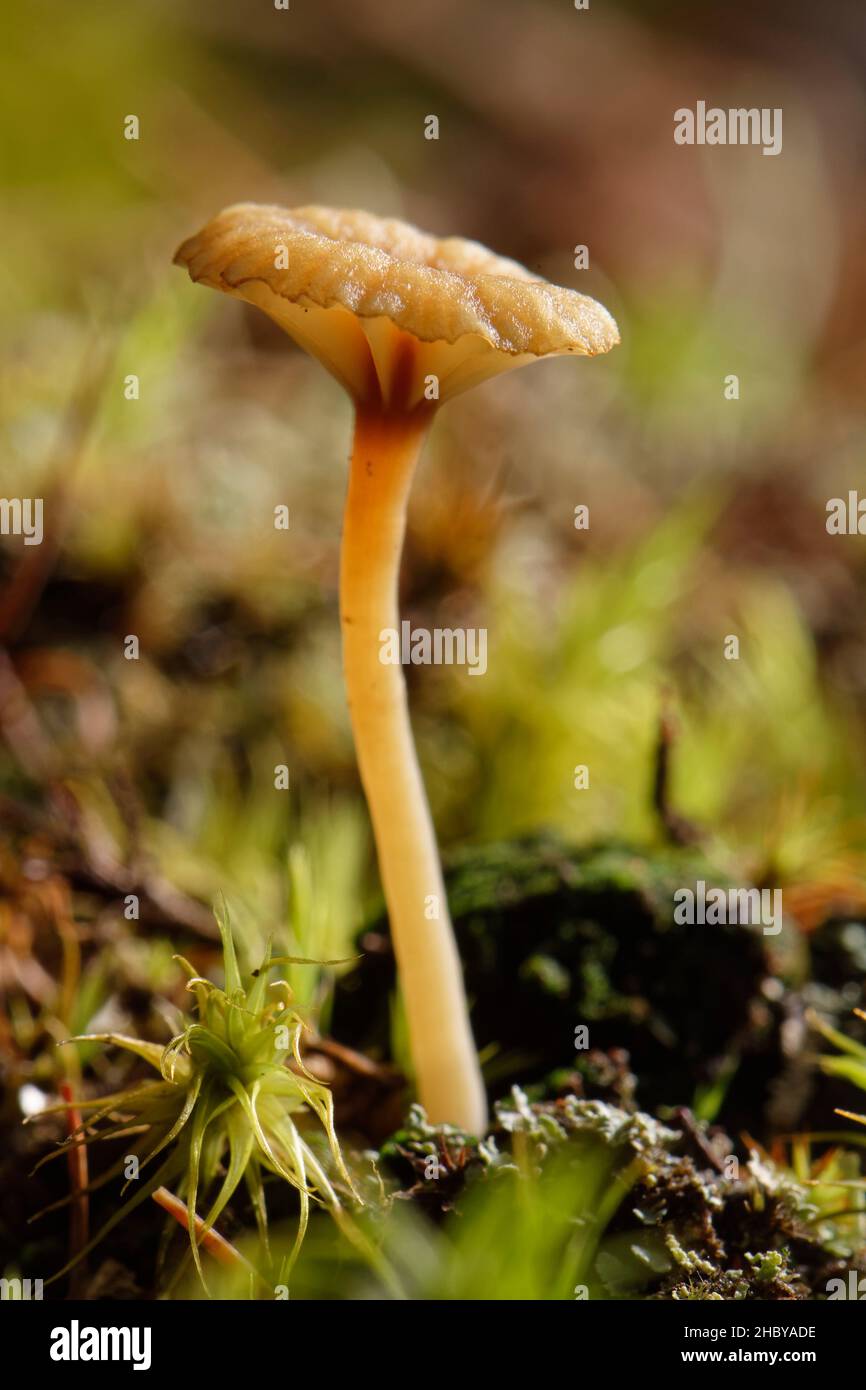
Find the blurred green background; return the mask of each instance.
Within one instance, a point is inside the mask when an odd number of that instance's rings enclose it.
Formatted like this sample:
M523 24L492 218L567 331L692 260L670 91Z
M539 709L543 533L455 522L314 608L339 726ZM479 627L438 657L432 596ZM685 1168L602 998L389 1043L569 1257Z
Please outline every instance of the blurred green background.
M623 346L600 361L555 360L484 386L441 413L414 491L403 583L403 614L419 625L488 627L488 674L481 680L447 667L409 671L416 737L444 847L553 824L578 841L612 835L650 843L661 834L652 805L653 763L663 708L676 724L670 797L677 810L758 880L783 885L802 926L866 896L866 538L826 534L826 501L864 484L866 445L866 17L856 0L821 9L803 2L594 4L582 13L565 0L292 0L287 12L264 0L60 6L33 0L6 17L3 61L2 494L45 497L46 543L29 549L6 537L0 558L0 801L5 841L62 861L86 886L151 884L150 911L202 926L196 905L221 888L259 932L288 920L303 937L306 901L342 925L358 922L376 882L341 683L336 583L351 411L338 387L255 310L196 288L170 262L177 244L228 202L247 200L356 206L480 240L558 282L598 296L619 319ZM784 151L676 146L672 113L696 103L784 108ZM291 793L274 792L276 763L291 767ZM20 866L10 850L0 869L9 891ZM276 504L291 507L290 531L273 529ZM575 765L589 765L590 789L574 790ZM140 659L124 659L125 635L139 636ZM439 116L439 141L423 138L426 115ZM590 507L589 530L574 530L577 505ZM724 659L727 635L739 636L740 660ZM589 269L574 269L574 247L589 247ZM139 139L123 138L127 116L139 117ZM739 376L739 400L724 397L728 375Z

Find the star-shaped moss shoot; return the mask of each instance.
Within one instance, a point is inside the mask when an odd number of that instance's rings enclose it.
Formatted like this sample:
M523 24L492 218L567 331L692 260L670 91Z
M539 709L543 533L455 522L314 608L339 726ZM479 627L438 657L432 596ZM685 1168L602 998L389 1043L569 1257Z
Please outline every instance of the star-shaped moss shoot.
M176 957L189 977L187 987L195 1002L196 1014L166 1046L116 1034L94 1034L68 1041L108 1043L147 1061L159 1078L137 1081L121 1092L75 1102L65 1101L38 1114L80 1109L86 1117L64 1144L42 1159L38 1167L72 1148L125 1137L125 1150L92 1185L93 1189L123 1174L132 1191L101 1229L51 1281L59 1278L80 1261L130 1212L165 1187L178 1189L186 1205L191 1254L202 1283L207 1290L199 1247L243 1181L251 1195L264 1251L268 1251L264 1175L273 1174L298 1189L300 1216L295 1246L282 1274L287 1274L303 1242L312 1201L326 1207L351 1239L374 1259L376 1255L353 1225L339 1198L336 1183L353 1199L358 1199L335 1135L332 1093L304 1065L300 1044L305 1023L294 1007L288 983L270 978L274 968L291 962L314 964L297 958L266 956L260 968L245 977L240 973L227 913L218 912L224 964L224 990L200 976L184 957ZM333 1181L309 1131L314 1116L322 1128L330 1153ZM203 1220L198 1219L197 1205L210 1197ZM56 1206L76 1200L74 1191ZM137 1160L134 1172L129 1169L130 1156Z
M398 581L409 491L420 450L438 405L490 377L550 355L604 353L618 342L617 326L604 308L584 295L539 280L523 267L468 240L427 236L404 222L322 207L295 209L243 203L226 209L178 250L176 261L187 268L192 279L259 306L326 367L350 394L356 416L342 546L340 599L345 677L359 766L371 814L408 1023L418 1093L430 1119L481 1132L486 1120L486 1104L431 819L413 742L402 669L380 659L382 631L399 631Z

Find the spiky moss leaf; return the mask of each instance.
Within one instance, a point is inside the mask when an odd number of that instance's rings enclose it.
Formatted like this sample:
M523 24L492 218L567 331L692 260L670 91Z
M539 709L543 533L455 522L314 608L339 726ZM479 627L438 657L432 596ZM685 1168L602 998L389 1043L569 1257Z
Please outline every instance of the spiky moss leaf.
M866 1063L849 1057L821 1057L820 1062L821 1070L827 1075L842 1077L852 1082L858 1089L866 1091Z
M808 1020L814 1030L837 1047L844 1054L840 1056L824 1055L818 1058L818 1063L825 1076L838 1077L850 1082L861 1091L866 1091L866 1047L833 1027L813 1011L808 1014ZM850 1110L836 1107L837 1114L861 1124L866 1124L866 1117ZM866 1015L858 1008L853 1011L862 1020Z
M162 1070L162 1061L165 1049L161 1045L140 1040L116 1033L98 1033L72 1037L65 1040L64 1045L75 1043L89 1043L100 1042L121 1048L143 1059L158 1071Z
M170 1155L165 1162L150 1179L136 1189L135 1193L108 1219L93 1238L69 1261L49 1279L45 1282L50 1285L65 1275L101 1243L110 1232L136 1208L148 1199L158 1187L172 1184L181 1171L181 1164L177 1155Z
M830 1025L812 1010L809 1015L808 1023L827 1040L831 1042L840 1050L858 1060L866 1067L866 1047Z
M214 910L219 929L223 951L226 994L230 996L241 990L241 978L227 909L224 899L219 899Z
M201 1154L205 1130L210 1119L209 1100L207 1092L202 1098L202 1102L191 1116L187 1164L186 1194L189 1222L189 1235L193 1257L200 1280L207 1292L207 1286L203 1272L196 1234L196 1226L197 1202Z

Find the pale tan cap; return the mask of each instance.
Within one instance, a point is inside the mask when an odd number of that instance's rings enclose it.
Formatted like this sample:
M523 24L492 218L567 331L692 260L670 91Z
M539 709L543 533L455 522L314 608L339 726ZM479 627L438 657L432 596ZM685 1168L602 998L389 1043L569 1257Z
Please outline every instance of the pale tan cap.
M180 247L174 260L187 268L192 279L261 307L305 349L318 358L360 403L381 401L393 409L410 409L425 398L425 382L435 376L441 401L497 373L552 354L597 355L620 342L616 322L600 304L585 295L541 281L516 262L497 256L476 242L458 238L436 239L397 219L381 219L365 212L313 206L291 210L249 203L228 207Z

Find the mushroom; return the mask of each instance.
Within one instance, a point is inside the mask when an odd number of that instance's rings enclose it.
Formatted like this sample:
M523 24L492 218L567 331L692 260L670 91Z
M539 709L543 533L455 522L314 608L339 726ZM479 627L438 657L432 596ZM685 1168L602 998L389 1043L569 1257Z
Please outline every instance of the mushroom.
M605 353L619 341L617 326L605 309L582 294L536 279L527 269L469 240L431 237L401 221L381 219L361 211L240 204L227 208L179 248L175 259L193 279L260 307L335 376L355 403L355 425L341 553L340 598L344 671L359 768L370 811L407 1018L418 1094L432 1123L451 1122L473 1133L484 1132L486 1104L431 817L413 742L403 670L379 659L384 632L399 631L398 582L409 492L419 454L437 405L488 378L549 355Z

